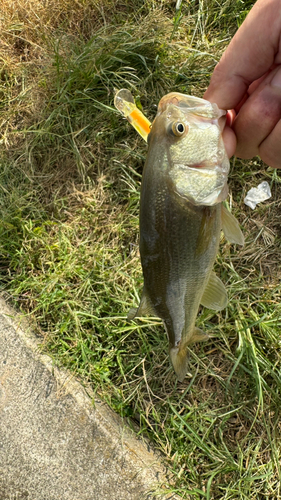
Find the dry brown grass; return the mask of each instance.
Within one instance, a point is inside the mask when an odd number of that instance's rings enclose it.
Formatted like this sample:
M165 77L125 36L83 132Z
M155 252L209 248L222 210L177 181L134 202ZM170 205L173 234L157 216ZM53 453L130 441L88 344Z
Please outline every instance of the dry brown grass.
M20 137L19 130L28 127L39 119L41 110L44 108L46 100L50 98L47 91L49 87L49 80L54 74L51 67L53 63L53 56L56 45L60 46L62 53L65 49L67 58L69 52L68 45L77 39L88 40L96 33L99 28L106 25L107 19L118 6L118 2L111 0L102 1L96 0L48 0L44 1L36 0L3 0L1 4L0 25L0 96L4 113L0 113L0 127L2 138L2 143L7 146L16 145Z
M59 35L72 36L80 36L85 38L89 38L94 34L96 30L106 22L106 15L113 6L115 2L108 0L105 2L93 0L59 0L61 1L51 0L42 1L34 0L3 0L1 3L1 20L0 22L1 34L0 42L1 46L1 58L9 68L23 62L30 63L35 60L40 64L42 57L44 57L49 43L52 43L52 39Z

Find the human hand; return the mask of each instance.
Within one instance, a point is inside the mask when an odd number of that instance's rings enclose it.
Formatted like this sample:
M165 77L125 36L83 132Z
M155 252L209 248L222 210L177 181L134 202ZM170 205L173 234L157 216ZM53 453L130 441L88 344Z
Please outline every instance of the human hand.
M235 118L232 128L226 126L224 132L224 139L227 152L230 157L234 153L241 158L251 158L256 155L260 156L262 160L272 167L281 168L281 5L280 0L258 0L233 38L215 69L204 98L218 104L219 108L233 110L231 115Z

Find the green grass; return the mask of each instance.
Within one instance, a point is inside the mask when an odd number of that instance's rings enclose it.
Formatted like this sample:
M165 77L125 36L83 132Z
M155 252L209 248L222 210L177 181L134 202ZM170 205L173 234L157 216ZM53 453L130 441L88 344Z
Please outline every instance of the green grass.
M219 313L201 308L197 324L211 336L209 343L194 346L190 352L190 377L178 383L169 362L167 341L161 321L148 317L135 323L126 323L127 310L138 302L142 287L142 277L138 248L138 218L141 175L146 153L146 144L113 107L114 88L126 87L133 92L148 118L153 119L159 98L173 90L202 96L214 67L223 50L253 3L239 0L217 2L213 0L183 2L180 13L175 12L173 3L153 0L147 2L109 1L97 10L90 2L76 3L75 11L67 17L70 7L66 0L56 4L60 17L44 11L40 18L49 21L35 24L36 16L18 20L16 32L7 3L6 28L1 35L7 48L3 58L0 86L1 98L0 118L2 151L0 160L1 288L6 297L29 317L42 340L42 347L58 364L69 368L124 417L129 424L138 424L138 433L150 438L173 473L170 489L184 498L205 499L280 499L280 365L281 359L280 336L280 264L281 252L280 211L281 175L257 159L247 162L232 160L229 204L239 220L246 238L245 248L239 249L222 239L215 269L228 288L229 306ZM269 180L273 196L253 212L242 203L247 190L262 180ZM15 32L23 45L13 43Z

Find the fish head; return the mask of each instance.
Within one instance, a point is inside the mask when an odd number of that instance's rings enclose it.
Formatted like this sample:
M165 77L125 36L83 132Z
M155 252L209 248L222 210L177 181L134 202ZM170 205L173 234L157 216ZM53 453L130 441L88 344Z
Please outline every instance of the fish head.
M222 138L223 116L227 113L219 109L217 105L203 99L174 92L166 95L159 102L157 114L152 124L150 133L148 137L149 150L153 148L166 148L168 163L167 175L173 190L179 196L195 205L211 206L217 204L226 199L228 192L227 179L229 171L229 162Z

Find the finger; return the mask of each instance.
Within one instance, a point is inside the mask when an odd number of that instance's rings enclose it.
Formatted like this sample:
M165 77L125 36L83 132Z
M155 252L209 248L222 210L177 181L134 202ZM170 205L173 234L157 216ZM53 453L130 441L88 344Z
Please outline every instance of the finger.
M226 126L223 131L223 134L222 134L225 147L227 154L229 158L234 155L236 148L236 138L235 134L232 129L228 126Z
M249 87L247 91L248 95L251 95L256 89L256 88L260 86L260 85L271 72L278 66L277 64L273 64L271 68L261 77L253 82ZM281 27L280 28L281 30Z
M274 63L281 63L281 53L279 45L281 20L280 0L258 0L250 12L246 19L233 38L214 71L209 87L206 92L204 98L212 102L216 102L220 108L225 109L235 108L247 91L249 85L267 72Z
M238 113L241 108L247 100L249 96L248 92L247 92L242 99L237 105L235 108L235 112Z
M233 128L237 138L237 142L236 155L241 158L251 158L259 153L260 144L269 136L281 118L281 65L276 68L248 98L241 108L234 122Z
M270 134L261 144L259 148L259 155L263 161L273 168L281 168L281 121L280 119Z

